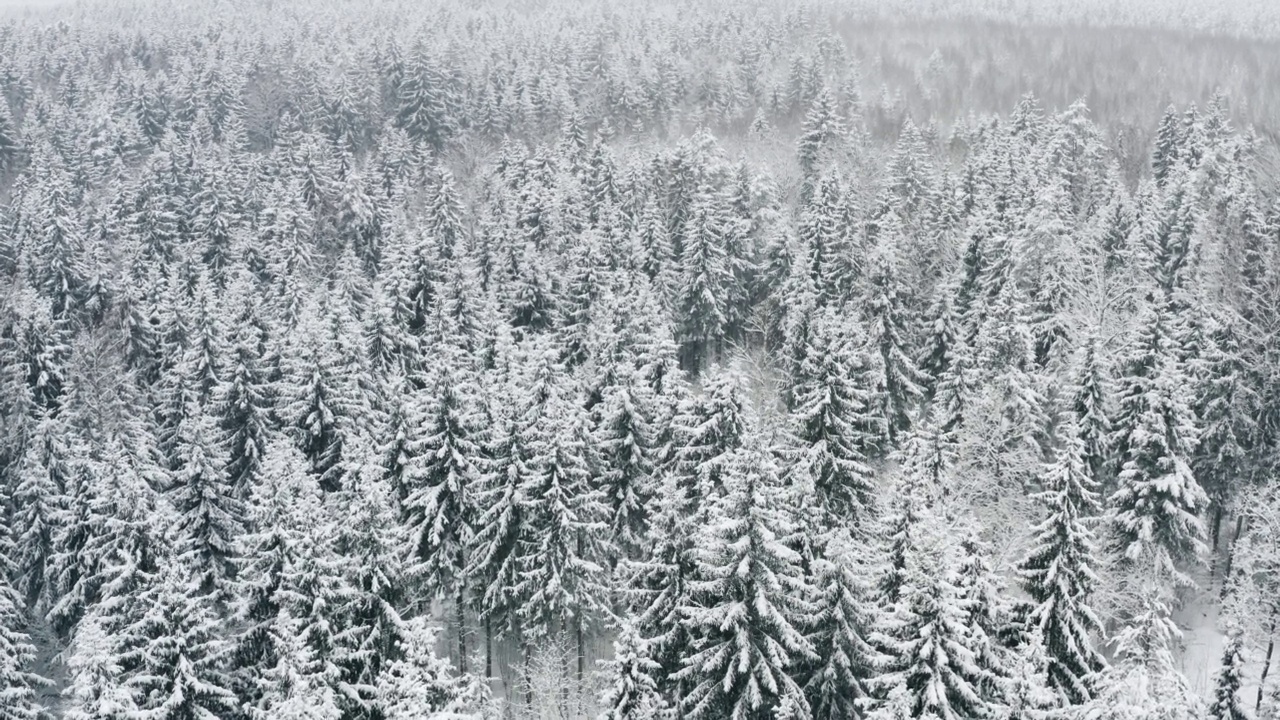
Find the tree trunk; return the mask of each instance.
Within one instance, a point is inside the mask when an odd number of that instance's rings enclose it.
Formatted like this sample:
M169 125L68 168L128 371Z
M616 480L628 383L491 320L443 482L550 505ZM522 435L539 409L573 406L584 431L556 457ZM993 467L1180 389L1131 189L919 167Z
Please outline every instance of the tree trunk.
M1219 548L1219 542L1220 532L1224 511L1223 504L1217 501L1214 505L1214 510L1212 522L1212 551L1216 554Z
M1238 515L1236 519L1235 527L1227 553L1227 557L1222 578L1222 585L1220 593L1220 597L1225 598L1228 591L1233 564L1235 545L1243 530L1244 515Z
M533 709L533 682L531 657L532 647L521 638L521 644L523 656L525 681L525 699L526 707L531 710Z
M576 680L578 689L579 697L581 697L584 685L585 665L585 642L583 625L580 613L574 617L577 650L576 665ZM582 707L577 708L580 717L582 714Z
M458 629L458 640L459 670L460 674L465 676L468 672L465 615L465 593L464 586L459 582L456 600L456 621Z
M1274 648L1274 634L1276 623L1276 611L1273 609L1268 635L1268 643L1256 698L1255 708L1255 712L1259 712L1263 700L1266 680L1268 675Z
M489 618L485 616L485 671L487 680L491 680L493 676L492 637L491 626L491 622Z

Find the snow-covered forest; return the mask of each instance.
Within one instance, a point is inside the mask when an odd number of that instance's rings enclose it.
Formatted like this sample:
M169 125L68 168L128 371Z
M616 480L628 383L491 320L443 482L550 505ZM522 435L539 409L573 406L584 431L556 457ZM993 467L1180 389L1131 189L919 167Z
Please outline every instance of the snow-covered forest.
M1273 672L1280 591L1280 4L1257 1L772 0L96 1L0 10L0 720L730 720L1278 720L1280 671Z

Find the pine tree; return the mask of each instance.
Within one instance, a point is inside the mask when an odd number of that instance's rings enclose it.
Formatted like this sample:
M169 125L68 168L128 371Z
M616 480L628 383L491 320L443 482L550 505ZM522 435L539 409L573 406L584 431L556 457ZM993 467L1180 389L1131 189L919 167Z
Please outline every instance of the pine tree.
M951 371L957 349L956 345L960 342L959 331L949 288L941 287L938 293L938 298L931 313L932 321L919 362L919 368L924 378L926 398L931 400L935 397L944 378Z
M1240 697L1244 668L1243 650L1244 646L1244 635L1239 629L1233 629L1229 634L1217 680L1213 701L1208 708L1207 717L1213 720L1248 720L1251 716Z
M1178 567L1180 562L1197 560L1204 550L1204 527L1199 516L1209 501L1193 474L1190 463L1198 435L1188 385L1179 360L1169 341L1166 314L1150 310L1143 316L1146 321L1131 367L1121 380L1120 413L1116 421L1117 444L1123 451L1116 492L1109 499L1111 521L1117 545L1125 561L1182 584L1192 582Z
M70 484L76 469L65 440L70 431L67 425L46 413L41 413L36 423L34 437L30 438L19 469L11 497L13 504L12 527L14 547L7 557L15 586L28 606L41 606L51 602L54 589L49 583L57 512L63 501L62 493Z
M960 591L960 599L967 611L967 625L972 637L970 645L974 651L976 663L984 677L976 686L985 698L1003 703L1008 685L1012 681L1014 655L1009 647L1021 639L1017 620L1014 616L1014 604L1002 577L995 572L988 559L991 553L978 534L980 529L976 524L967 530L967 534L960 542L957 572L957 585Z
M7 573L0 572L0 718L7 720L36 720L43 717L44 710L37 701L36 690L47 683L31 671L37 653L25 631L26 620L22 597L11 585ZM14 568L13 549L7 526L0 528L0 563L6 568ZM0 499L9 500L1 494Z
M124 718L139 711L133 693L123 682L116 639L107 629L103 618L95 613L86 617L78 625L66 659L69 681L63 693L67 703L64 716L70 720L98 720Z
M410 540L409 554L431 592L457 593L467 568L467 548L471 545L478 508L474 499L485 463L481 446L483 419L477 414L478 390L459 357L445 357L431 390L419 440L410 440L409 455L411 459L405 471L404 481L408 494L403 504Z
M855 525L871 512L873 500L872 471L867 461L878 452L881 439L888 435L883 419L872 405L873 391L869 362L862 354L864 339L851 323L840 321L830 312L816 323L806 350L801 375L810 379L797 387L793 421L796 426L795 434L805 451L805 458L822 506L835 517Z
M386 720L428 720L441 717L465 717L488 718L493 716L487 683L471 676L458 676L451 674L447 662L437 657L434 652L436 632L426 624L426 618L415 618L407 621L401 648L401 657L389 664L379 689L378 706Z
M590 621L604 605L605 591L601 581L605 571L600 563L608 554L604 547L606 508L598 487L593 486L587 446L588 430L583 415L562 398L550 397L538 428L528 436L531 474L526 478L523 494L526 500L526 530L519 542L520 583L515 590L524 599L520 611L533 640L555 632L572 633L577 647L577 680L582 681L585 671L585 643Z
M908 717L941 718L986 717L1000 707L985 690L997 684L995 678L980 662L981 646L984 639L970 624L974 608L966 600L955 569L947 559L950 550L935 537L924 533L908 552L899 598L883 621L883 631L876 636L877 643L884 647L888 660L881 671L870 683L880 697L888 700L871 717L896 717L895 713L906 712Z
M23 148L20 136L11 114L7 100L0 104L0 174L5 174L17 168Z
M140 617L125 630L123 641L127 646L121 657L121 665L140 711L159 720L183 720L188 718L225 716L236 709L235 696L229 691L229 681L219 666L223 645L216 628L217 618L208 605L184 579L184 568L172 561L138 598Z
M838 107L834 95L829 88L824 87L816 96L802 123L801 134L797 144L797 154L805 184L802 190L802 198L812 191L812 180L816 177L824 150L829 148L843 137L845 131L839 115Z
M850 298L858 273L854 218L849 217L845 195L849 192L838 174L825 175L819 180L812 199L803 211L799 228L799 238L807 250L806 264L813 282L819 304L841 306Z
M318 662L316 650L308 644L299 632L300 624L286 610L277 616L270 632L281 649L273 665L264 670L258 682L261 692L246 714L252 718L291 720L340 720L343 716L337 691L325 676L323 663Z
M317 521L321 511L318 486L306 472L303 455L284 439L277 439L268 446L264 455L260 482L250 490L251 530L237 538L235 546L238 567L235 582L236 603L231 614L240 629L233 638L230 659L237 695L250 705L255 705L265 691L259 681L266 670L276 666L285 650L277 633L279 617L295 600L298 589L289 587L289 574L307 548L306 528Z
M1087 720L1125 720L1136 717L1157 717L1172 720L1191 720L1202 717L1203 703L1176 666L1170 645L1181 633L1170 618L1167 603L1156 596L1156 591L1146 587L1141 596L1142 604L1114 638L1115 660L1099 677L1097 695L1081 710Z
M1088 515L1097 508L1096 485L1088 475L1085 446L1071 422L1063 428L1063 445L1057 450L1054 462L1046 466L1041 478L1044 491L1036 497L1047 511L1047 515L1035 528L1035 544L1019 565L1023 586L1032 600L1025 621L1039 628L1047 657L1048 685L1059 692L1072 704L1086 703L1092 696L1092 676L1104 666L1103 657L1092 647L1091 634L1101 630L1101 623L1087 603L1098 578L1091 568L1095 555Z
M696 557L699 578L691 585L696 604L681 610L697 642L688 648L677 677L693 685L683 701L691 718L732 718L744 720L766 717L785 704L808 712L808 702L792 674L797 667L814 657L814 650L799 629L801 614L808 611L803 599L810 592L800 567L800 556L782 541L795 529L777 468L768 453L756 449L733 452L726 467L725 496L716 504L710 524L700 529Z
M593 432L592 442L599 450L600 474L598 482L608 508L610 544L619 558L637 554L646 543L652 510L650 504L656 491L655 477L658 450L655 424L658 420L657 400L637 372L621 366L616 373L616 380L604 390L602 401L595 411L597 419Z
M892 247L883 242L875 251L870 272L870 287L866 307L871 347L878 352L883 375L878 393L881 414L886 425L889 442L896 445L902 433L909 428L916 402L922 396L921 376L911 358L903 304L903 289L898 278L897 261Z
M357 334L344 322L344 313L331 307L327 313L311 304L304 311L284 359L278 411L287 428L291 429L314 474L326 491L337 490L340 482L344 444L352 418L359 416L363 402L362 391L357 385L356 369L351 366L359 354L354 338Z
M454 117L456 102L453 97L452 80L440 69L440 59L428 55L424 47L419 44L406 64L405 72L397 88L398 98L397 122L409 135L411 139L425 143L439 150L447 139L456 131L458 119Z
M238 276L227 293L237 293L242 304L235 317L227 360L219 382L213 391L211 409L218 418L220 430L219 442L227 448L226 473L236 498L244 500L257 480L270 432L273 394L269 379L268 337L265 325L256 309L247 277Z
M194 402L187 412L179 431L177 454L180 464L175 472L169 492L173 506L179 515L176 530L179 536L178 549L182 557L199 576L198 585L201 591L222 593L228 580L233 577L232 548L235 539L243 530L243 510L226 475L223 460L226 452L215 442L216 432L212 419Z
M696 372L719 357L726 331L726 287L732 282L725 255L725 237L728 220L723 194L711 186L698 187L682 230L683 244L681 254L682 276L677 294L680 323L681 357L683 367Z
M881 659L869 641L876 615L870 607L871 593L854 573L850 558L858 550L845 533L835 532L825 539L822 557L813 563L814 612L806 625L809 629L808 638L818 659L808 667L805 689L814 720L833 720L860 716L867 693L866 682Z
M372 442L363 438L353 449L343 490L337 495L337 511L344 521L337 526L334 542L344 588L332 610L342 631L335 638L339 647L336 662L341 669L339 705L347 714L376 716L377 687L389 664L401 655L405 626L401 611L409 597L408 574L402 551L402 528L397 522L391 490L381 479ZM465 637L466 631L463 615L458 614L458 635ZM466 658L465 644L459 655Z
M1085 341L1082 359L1077 374L1077 380L1073 400L1073 409L1079 438L1083 445L1084 460L1089 478L1099 486L1109 479L1109 466L1111 462L1111 440L1112 430L1108 412L1109 388L1099 351L1096 338L1090 337Z
M1152 157L1152 172L1156 181L1162 185L1167 182L1179 160L1183 138L1178 116L1175 108L1171 104L1163 114L1156 137Z
M614 657L608 664L608 684L601 700L604 711L599 720L646 720L657 716L666 708L658 690L658 683L655 676L662 666L648 657L648 644L643 640L632 622L624 620L614 644Z
M516 588L519 583L519 543L525 532L527 503L524 492L535 472L531 462L531 450L527 438L528 429L542 419L540 403L530 400L527 389L517 386L507 378L501 378L489 389L486 425L489 429L485 450L489 462L475 494L475 506L483 509L476 519L471 546L468 550L467 577L474 583L481 620L485 623L488 642L495 633L500 637L519 628L517 610L521 600ZM502 392L520 398L521 406L510 417L508 407L498 405L495 400Z
M1247 377L1247 362L1237 332L1230 323L1220 323L1211 331L1201 354L1203 380L1199 381L1194 403L1196 416L1202 428L1192 461L1195 476L1205 490L1213 507L1213 516L1210 533L1216 547L1222 518L1227 507L1238 493L1243 480L1252 476L1254 465L1250 456L1253 442L1257 435L1256 421L1258 400Z
M93 570L82 577L83 597L96 600L96 605L89 615L100 614L107 630L119 629L115 624L140 591L150 585L160 568L161 561L171 555L171 526L176 513L157 489L167 487L171 477L158 465L156 449L146 436L137 439L117 438L108 441L99 459L91 465L90 475L95 479L90 512L97 533L90 538L84 550L86 566Z

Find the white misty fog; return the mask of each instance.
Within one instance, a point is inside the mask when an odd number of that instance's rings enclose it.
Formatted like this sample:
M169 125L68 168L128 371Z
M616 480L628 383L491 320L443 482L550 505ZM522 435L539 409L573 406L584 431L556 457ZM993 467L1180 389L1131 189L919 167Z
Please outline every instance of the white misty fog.
M1280 3L1251 0L936 0L576 1L0 0L0 720L1280 720L1280 681L1272 670L1280 603Z

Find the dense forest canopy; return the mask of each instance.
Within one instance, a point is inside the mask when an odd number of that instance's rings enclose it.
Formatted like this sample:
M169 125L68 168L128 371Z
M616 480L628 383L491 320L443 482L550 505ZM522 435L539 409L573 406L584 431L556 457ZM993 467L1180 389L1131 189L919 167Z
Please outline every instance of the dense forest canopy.
M186 5L102 0L0 12L0 719L405 720L420 718L969 719L1280 718L1280 685L1269 673L1280 606L1280 163L1280 9L1261 2L746 2L215 2Z

